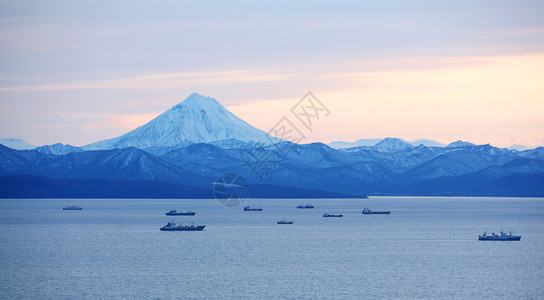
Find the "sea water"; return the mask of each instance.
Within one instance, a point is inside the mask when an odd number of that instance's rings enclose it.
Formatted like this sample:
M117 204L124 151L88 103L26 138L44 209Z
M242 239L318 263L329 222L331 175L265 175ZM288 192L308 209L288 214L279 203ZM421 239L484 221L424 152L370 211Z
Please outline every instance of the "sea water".
M263 208L263 212L243 212L242 207L228 208L220 205L216 200L110 199L8 199L0 200L0 299L64 299L99 298L176 299L340 298L439 298L538 299L544 296L544 198L486 198L372 197L368 199L248 199L244 204ZM158 229L172 219L180 224L207 225L202 232L162 232ZM478 234L500 233L501 229L523 237L519 242L478 241ZM196 211L196 216L168 217L164 213L171 209ZM391 210L391 215L361 215L364 206L374 210ZM62 206L80 205L83 211L63 211ZM323 218L324 212L342 214L343 218ZM315 209L296 209L297 204L313 204ZM282 219L295 222L291 225L275 224Z

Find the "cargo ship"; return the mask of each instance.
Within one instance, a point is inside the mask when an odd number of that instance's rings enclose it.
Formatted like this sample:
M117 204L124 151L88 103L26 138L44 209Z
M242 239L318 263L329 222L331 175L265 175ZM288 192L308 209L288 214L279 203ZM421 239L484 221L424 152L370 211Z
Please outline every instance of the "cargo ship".
M183 212L176 212L178 211L173 209L169 212L164 213L168 216L193 216L197 213L191 211Z
M343 217L343 215L341 214L333 214L325 213L324 212L323 217Z
M500 236L493 233L491 235L487 235L484 231L483 235L479 235L479 240L482 241L520 241L521 237L522 236L513 236L511 232L508 235L501 230Z
M264 209L260 208L251 208L250 206L246 206L245 208L244 206L244 211L261 211Z
M283 221L278 221L277 224L293 224L293 222L292 221L288 221L282 220Z
M161 231L202 231L205 227L205 225L200 225L198 226L193 224L189 225L180 225L176 226L176 224L174 221L170 221L168 224L160 228Z
M82 208L78 206L67 206L63 207L63 210L82 210Z
M367 208L364 208L362 212L362 214L390 214L390 211L373 211Z

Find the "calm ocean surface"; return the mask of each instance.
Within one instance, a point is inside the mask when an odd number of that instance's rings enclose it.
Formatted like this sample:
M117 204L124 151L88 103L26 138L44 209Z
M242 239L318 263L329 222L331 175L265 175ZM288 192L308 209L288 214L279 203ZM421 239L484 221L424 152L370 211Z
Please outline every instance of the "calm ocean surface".
M310 200L276 199L248 199L245 204L263 208L263 212L243 212L242 207L224 208L215 200L54 200L0 200L0 299L136 298L140 299L311 298L391 298L544 299L544 198L477 198L373 197L369 199L314 199ZM164 213L172 209L197 211L196 217L173 217L179 223L191 223L207 225L203 232L162 232L158 229L170 220ZM501 228L523 236L520 242L479 242L477 234L499 232ZM392 210L391 215L361 215L364 206L376 210ZM82 211L63 211L62 206L77 205L84 207ZM322 218L324 212L345 214L343 218ZM316 209L296 209L296 204L312 203ZM294 221L294 225L276 225L280 219Z

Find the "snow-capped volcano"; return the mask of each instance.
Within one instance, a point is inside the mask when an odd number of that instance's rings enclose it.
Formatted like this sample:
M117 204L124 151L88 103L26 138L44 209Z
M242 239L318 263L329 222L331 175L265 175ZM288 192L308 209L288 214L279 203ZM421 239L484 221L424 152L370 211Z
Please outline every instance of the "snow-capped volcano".
M246 142L267 142L267 134L242 120L227 110L217 101L217 100L194 93L181 102L146 124L121 136L114 138L93 143L82 147L86 150L102 150L132 147L143 149L154 147L167 147L197 143L206 143L223 140L234 139Z

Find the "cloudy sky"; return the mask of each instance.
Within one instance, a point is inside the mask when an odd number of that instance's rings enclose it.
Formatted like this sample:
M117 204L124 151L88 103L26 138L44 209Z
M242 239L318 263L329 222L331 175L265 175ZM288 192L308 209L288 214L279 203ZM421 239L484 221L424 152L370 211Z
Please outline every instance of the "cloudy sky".
M354 141L361 138L401 137L410 140L425 138L447 143L461 139L477 143L508 147L514 144L544 147L544 34L543 1L435 1L299 1L274 1L267 3L224 1L219 2L197 1L0 1L0 137L23 138L35 146L60 142L78 146L119 135L144 124L194 92L215 98L231 111L254 126L267 132L310 90L330 111L329 116L316 123L307 141Z

